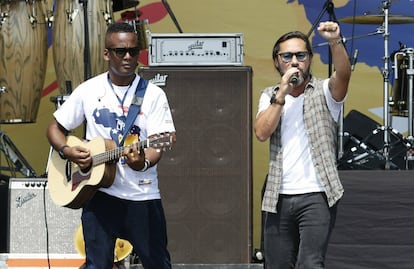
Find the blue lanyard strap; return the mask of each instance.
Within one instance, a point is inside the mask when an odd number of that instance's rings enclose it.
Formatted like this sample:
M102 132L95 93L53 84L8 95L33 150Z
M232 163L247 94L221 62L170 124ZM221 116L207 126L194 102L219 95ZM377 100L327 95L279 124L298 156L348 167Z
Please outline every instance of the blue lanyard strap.
M135 95L131 103L126 120L123 134L122 139L119 143L119 145L122 145L125 139L127 134L132 126L132 125L135 120L135 119L139 113L147 87L148 83L149 82L141 77L140 78L140 79L135 92Z

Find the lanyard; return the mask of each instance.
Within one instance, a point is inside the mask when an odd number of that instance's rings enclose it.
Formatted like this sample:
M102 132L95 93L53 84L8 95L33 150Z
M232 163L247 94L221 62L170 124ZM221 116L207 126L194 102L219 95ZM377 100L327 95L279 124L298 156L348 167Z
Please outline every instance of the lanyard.
M123 134L122 139L119 143L119 145L123 143L125 138L133 123L138 114L139 114L140 110L146 90L148 83L148 81L142 78L140 78L135 93L135 95L131 103L125 123L124 133Z
M127 96L129 90L133 84L134 80L135 82L136 75L129 85L122 99L117 95L113 86L112 82L110 78L109 74L108 72L107 80L108 78L108 82L112 90L117 98L123 112L123 114L126 114L127 112L128 111L124 110L124 103Z

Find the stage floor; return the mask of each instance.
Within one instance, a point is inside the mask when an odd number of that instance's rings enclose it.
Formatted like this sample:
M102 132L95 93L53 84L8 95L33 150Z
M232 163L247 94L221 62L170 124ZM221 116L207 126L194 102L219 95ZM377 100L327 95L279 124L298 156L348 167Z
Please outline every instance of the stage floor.
M345 193L338 206L338 213L336 225L331 238L326 259L326 269L414 269L414 171L410 170L341 170L340 177L345 189ZM48 268L44 255L41 261L35 259L36 257L29 254L6 254L0 254L0 257L8 258L9 268ZM173 269L179 269L261 269L263 264L174 264ZM51 255L53 268L65 269L79 268L83 263L83 259L76 255ZM129 268L143 268L138 265L133 265Z
M84 263L84 259L78 255L71 255L49 254L49 260L46 254L14 254L4 253L0 255L0 268L32 269L47 269L51 268L64 269L80 269ZM173 264L171 269L262 269L264 265L260 264ZM125 264L124 269L143 269L142 265L134 264Z
M381 170L359 171L351 170L349 171L340 171L340 177L345 189L345 194L338 206L337 222L329 245L326 262L326 268L345 269L414 269L414 171L406 170L399 171Z

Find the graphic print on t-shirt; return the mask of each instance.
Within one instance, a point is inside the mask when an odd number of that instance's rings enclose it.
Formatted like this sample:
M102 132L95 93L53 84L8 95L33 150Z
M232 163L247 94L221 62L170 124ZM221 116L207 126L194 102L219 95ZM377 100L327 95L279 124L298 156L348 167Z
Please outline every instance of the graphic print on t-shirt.
M122 136L124 131L126 118L124 115L118 116L115 112L111 112L106 107L101 109L95 109L93 116L96 124L101 125L106 128L111 128L110 133L111 139L115 141L119 147L119 143L122 139ZM131 141L138 142L138 139L140 131L139 126L133 125L130 129L128 133L128 137L125 139L128 139L128 143L125 140L124 145L131 143Z

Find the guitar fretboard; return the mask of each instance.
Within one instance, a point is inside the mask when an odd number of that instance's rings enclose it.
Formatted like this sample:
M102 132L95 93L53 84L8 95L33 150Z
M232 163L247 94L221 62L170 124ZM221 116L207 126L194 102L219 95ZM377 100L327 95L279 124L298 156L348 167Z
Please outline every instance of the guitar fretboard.
M111 149L102 153L97 154L92 157L93 161L93 166L99 165L105 163L115 160L121 157L126 147L130 147L132 145L127 145L129 146L116 147L118 148ZM149 143L148 139L143 141L139 141L137 144L137 148L144 148L148 147Z

